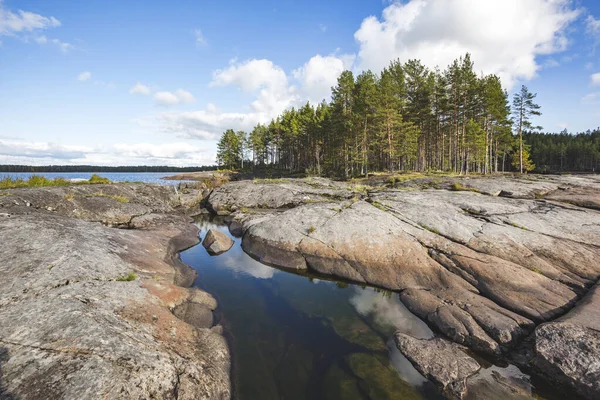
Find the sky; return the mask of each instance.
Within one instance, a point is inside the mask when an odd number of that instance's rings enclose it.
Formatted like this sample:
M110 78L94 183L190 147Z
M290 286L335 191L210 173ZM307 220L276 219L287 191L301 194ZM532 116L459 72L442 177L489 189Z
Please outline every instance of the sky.
M65 164L198 166L215 164L217 142L222 132L229 128L250 131L257 123L269 121L287 108L330 99L331 88L344 68L357 73L369 69L378 73L393 60L419 59L430 68L444 69L452 61L469 51L478 73L499 75L510 94L525 84L534 94L543 114L532 122L550 132L580 132L600 126L600 2L596 0L408 0L401 1L373 0L158 1L146 0L0 0L0 164L53 165Z

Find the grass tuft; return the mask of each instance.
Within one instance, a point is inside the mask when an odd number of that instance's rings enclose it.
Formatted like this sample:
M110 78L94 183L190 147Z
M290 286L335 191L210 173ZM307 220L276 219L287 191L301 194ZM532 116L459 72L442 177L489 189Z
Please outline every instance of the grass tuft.
M135 273L131 272L129 274L121 276L116 279L116 281L134 281L137 277L137 275Z
M72 182L63 178L59 178L49 179L40 175L32 175L27 179L6 177L0 180L0 189L22 188L27 187L52 187L85 184L107 184L111 183L109 179L101 177L95 173L88 181Z

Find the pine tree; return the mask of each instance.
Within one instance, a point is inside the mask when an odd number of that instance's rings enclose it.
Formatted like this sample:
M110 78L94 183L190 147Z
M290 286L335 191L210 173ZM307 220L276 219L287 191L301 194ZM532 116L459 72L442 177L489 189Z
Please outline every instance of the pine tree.
M523 130L525 129L530 129L534 128L530 121L531 116L538 116L542 114L538 109L542 108L537 104L533 102L537 94L530 93L525 85L522 85L521 91L515 94L513 100L513 111L515 118L515 123L517 128L519 144L519 169L522 174L524 169ZM541 129L541 127L535 127L535 129Z

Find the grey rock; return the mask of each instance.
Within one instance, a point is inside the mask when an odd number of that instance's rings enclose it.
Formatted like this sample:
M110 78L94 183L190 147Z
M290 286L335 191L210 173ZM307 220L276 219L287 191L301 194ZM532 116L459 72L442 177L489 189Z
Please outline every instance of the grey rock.
M228 215L237 210L245 208L254 209L271 209L292 208L302 204L335 200L346 200L355 197L356 193L333 183L329 185L322 185L316 181L312 184L305 180L288 180L269 182L268 180L255 182L247 180L227 183L212 192L207 199L207 207L218 215Z
M417 339L402 333L396 333L395 340L399 349L420 373L437 385L450 397L462 398L467 393L467 379L479 371L481 367L476 360L464 352L461 346L440 338L430 339Z
M0 397L25 399L56 398L94 399L99 398L184 398L222 399L230 396L230 361L226 341L217 331L196 327L176 317L169 309L198 296L175 283L190 283L189 270L176 259L176 252L198 242L197 231L187 218L174 210L179 205L172 189L132 184L10 190L0 198L0 206L12 216L0 219L0 275ZM212 317L210 299L193 302L190 320L201 321L196 326L209 326L208 315ZM143 229L115 229L108 226L129 226L140 211L155 216L144 221ZM136 280L120 281L131 272L136 273ZM118 196L127 197L128 202L117 201Z
M600 398L600 284L598 284L569 313L555 321L541 325L535 330L535 352L534 365L544 374L555 381L569 385L582 395L588 398Z
M234 242L230 237L223 233L214 229L210 229L207 233L202 243L202 244L207 250L211 255L218 255L223 253L229 250L233 246Z
M342 196L343 187L338 183L319 182L311 189L332 191L336 194L303 200L309 190L305 181L291 180L285 183L263 184L245 182L225 185L213 191L208 201L216 212L233 213L242 226L244 250L264 262L284 268L307 269L400 292L400 298L407 308L454 341L478 351L498 355L507 353L531 334L537 324L539 370L554 378L572 385L584 393L595 373L588 376L585 371L595 371L599 354L595 335L600 329L568 316L582 313L592 307L576 303L600 277L600 214L592 204L600 187L600 177L590 176L564 176L446 179L442 183L418 182L408 190L369 188L366 192L345 188L352 198ZM425 187L450 187L454 181L476 191L418 189ZM572 365L563 371L552 358L554 354L569 363L568 353L574 357ZM575 348L576 342L585 344L579 367L573 362L581 351ZM564 332L564 341L544 340L554 329L557 338ZM572 334L565 326L574 327Z

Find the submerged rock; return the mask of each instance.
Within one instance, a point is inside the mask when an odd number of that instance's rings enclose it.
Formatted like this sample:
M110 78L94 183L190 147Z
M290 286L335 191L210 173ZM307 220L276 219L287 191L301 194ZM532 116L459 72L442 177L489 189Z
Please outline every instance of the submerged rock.
M411 362L415 368L427 378L431 380L443 390L455 397L462 398L467 390L466 379L479 371L481 367L477 361L463 351L459 345L440 338L430 339L417 339L405 334L398 332L395 336L396 343L399 349Z
M207 250L211 255L218 255L223 253L229 250L233 246L234 242L230 237L223 233L214 229L210 229L207 233L202 243L202 244Z

